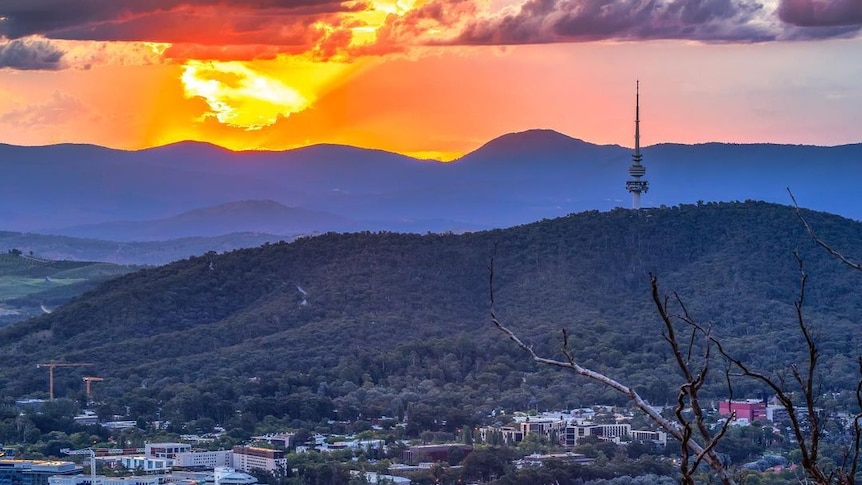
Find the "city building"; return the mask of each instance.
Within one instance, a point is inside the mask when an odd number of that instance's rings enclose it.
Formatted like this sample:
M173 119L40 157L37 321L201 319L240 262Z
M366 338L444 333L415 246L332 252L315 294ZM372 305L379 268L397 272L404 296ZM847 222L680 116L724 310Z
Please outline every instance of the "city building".
M569 426L565 429L563 441L564 446L569 447L575 446L579 440L589 436L594 436L604 440L619 443L621 437L627 437L631 435L631 425L627 424L592 424L594 425Z
M494 445L501 445L512 446L522 441L524 435L519 428L504 426L487 426L478 428L478 438L483 443Z
M519 464L521 467L526 466L543 466L546 462L555 461L582 465L591 465L595 463L595 459L584 456L586 455L575 453L554 453L552 454L532 454L523 457Z
M233 449L233 468L238 471L249 472L254 469L259 469L274 472L285 469L287 465L284 451L257 447L235 446Z
M111 430L120 430L133 428L137 426L137 423L134 421L123 420L121 421L108 421L101 424L104 428Z
M293 443L295 433L270 433L264 435L251 437L253 440L265 442L277 448L284 449L289 449Z
M233 450L219 450L217 451L196 451L180 452L175 454L173 466L190 469L205 469L212 470L218 467L233 467Z
M71 462L63 461L33 460L0 459L0 485L48 485L50 476L76 475L82 473L82 467Z
M173 460L166 458L156 458L144 456L131 456L125 455L117 458L117 460L125 469L147 474L163 474L168 473L171 469Z
M662 431L631 430L630 436L633 441L648 442L652 442L660 444L664 446L667 445L667 433Z
M764 401L756 399L749 399L745 400L721 401L719 404L719 415L724 416L730 416L735 413L734 419L746 423L750 423L757 420L765 420L767 417L767 406Z
M257 483L257 479L252 476L227 467L219 467L214 470L212 481L208 478L206 482L207 484L222 485L253 485Z
M423 462L448 462L451 454L457 449L462 459L472 452L472 446L456 443L450 444L441 444L421 445L411 446L404 450L402 458L405 463L414 465Z
M83 426L97 424L99 423L99 419L97 415L92 411L86 410L80 415L78 415L73 418L75 423Z
M621 443L623 438L628 438L634 441L651 442L657 443L663 445L667 445L667 433L661 431L639 430L632 430L630 424L587 424L583 425L575 425L567 427L562 440L565 447L570 448L576 445L582 439L589 436L593 436L602 440L611 441L615 443Z
M23 412L41 412L43 404L48 401L44 399L18 399L15 403L16 407Z
M530 434L536 433L547 437L553 441L557 441L562 433L568 425L568 420L564 419L533 418L527 417L525 420L517 422L521 435L525 437Z
M169 442L165 443L147 443L145 446L144 452L147 457L158 458L163 458L174 459L178 453L183 453L192 451L190 444L184 443L172 443Z
M115 477L95 476L96 485L160 485L160 478L157 476L137 476ZM87 475L64 476L53 476L49 477L48 485L90 485L93 480L91 476Z
M394 475L379 474L375 472L365 472L365 479L368 484L379 484L377 483L396 485L410 485L412 481L408 478Z

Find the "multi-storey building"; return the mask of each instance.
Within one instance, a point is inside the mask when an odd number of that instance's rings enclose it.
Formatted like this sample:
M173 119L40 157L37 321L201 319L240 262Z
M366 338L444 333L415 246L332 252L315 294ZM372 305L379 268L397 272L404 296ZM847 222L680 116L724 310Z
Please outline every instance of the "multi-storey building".
M211 480L208 478L205 483L208 485L253 485L257 483L257 479L254 477L245 473L239 472L231 468L223 467L219 467L215 469Z
M729 416L735 413L735 419L749 423L758 420L763 420L767 418L767 406L764 401L756 399L748 399L746 400L720 401L719 405L719 414L722 416Z
M520 430L513 427L503 426L488 426L478 428L478 437L481 442L494 445L503 445L512 446L520 442L523 438L523 434Z
M559 439L568 424L567 419L532 419L528 417L523 421L517 423L522 434L525 437L530 434L537 433L545 436L552 440Z
M453 452L457 453L463 458L472 452L472 446L456 443L449 444L437 444L419 445L411 446L402 452L402 456L403 462L414 465L424 462L436 463L437 462L445 462L449 460Z
M168 458L156 458L138 455L136 456L125 455L117 458L117 461L122 464L125 469L147 474L165 474L171 471L172 464L173 460Z
M293 443L295 435L294 433L272 433L253 437L254 440L266 442L275 447L283 449L287 449L291 447L295 443Z
M631 425L627 424L593 424L595 425L573 426L568 426L565 430L563 444L567 447L575 446L579 440L589 436L595 436L603 440L619 442L621 437L627 436L631 436Z
M191 445L186 443L149 443L145 445L145 454L147 457L158 458L163 458L174 459L178 453L191 452Z
M660 431L653 431L635 430L631 430L630 435L631 439L635 441L648 442L652 442L657 443L663 445L667 445L667 433Z
M229 468L233 466L233 451L229 450L220 450L216 451L193 451L176 453L174 460L174 466L179 467L193 469L214 469L218 467L227 467Z
M256 447L236 446L233 449L233 468L238 471L249 472L254 469L260 469L273 472L286 468L286 462L284 450L276 450Z
M0 485L48 485L50 476L75 475L81 473L82 467L71 462L63 461L31 460L0 459Z
M159 485L161 479L157 476L138 476L114 477L96 476L97 483L100 485ZM49 478L49 485L92 485L92 476L88 475L64 476L53 476Z

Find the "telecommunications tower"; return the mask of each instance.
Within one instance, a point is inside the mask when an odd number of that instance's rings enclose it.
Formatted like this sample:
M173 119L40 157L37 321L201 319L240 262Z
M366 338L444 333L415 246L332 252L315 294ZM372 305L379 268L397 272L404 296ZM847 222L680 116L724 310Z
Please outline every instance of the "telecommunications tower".
M632 195L632 209L640 209L641 193L648 192L648 182L640 179L645 175L646 170L642 163L642 155L640 150L639 113L639 80L636 83L636 108L635 131L635 140L634 151L632 155L632 164L628 170L631 179L626 182L626 188Z

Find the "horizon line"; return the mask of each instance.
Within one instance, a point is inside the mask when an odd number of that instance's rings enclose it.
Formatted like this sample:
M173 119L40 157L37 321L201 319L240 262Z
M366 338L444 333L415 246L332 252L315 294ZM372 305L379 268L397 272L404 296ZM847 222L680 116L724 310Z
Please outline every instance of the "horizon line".
M322 142L312 143L279 149L256 147L237 149L230 148L208 140L187 139L139 148L128 148L73 141L44 144L24 145L9 143L0 141L0 146L4 146L20 148L44 148L64 146L94 147L104 149L131 153L148 151L186 144L205 145L228 152L240 154L245 153L283 153L315 147L326 146L345 147L368 151L375 151L399 155L419 161L426 161L442 163L452 163L480 150L491 143L507 137L536 132L546 132L556 134L574 141L600 147L617 147L625 149L634 148L616 143L597 143L586 140L549 128L531 128L525 130L503 133L481 143L474 149L464 152L440 152L431 150L397 151L376 147L372 147L333 142ZM805 143L772 142L768 141L758 142L740 142L715 140L711 141L689 143L674 141L664 141L641 147L642 150L663 145L672 145L695 146L714 144L750 146L761 145L830 148L857 145L862 144L862 141L825 145ZM445 154L454 155L449 158L435 158L422 155Z

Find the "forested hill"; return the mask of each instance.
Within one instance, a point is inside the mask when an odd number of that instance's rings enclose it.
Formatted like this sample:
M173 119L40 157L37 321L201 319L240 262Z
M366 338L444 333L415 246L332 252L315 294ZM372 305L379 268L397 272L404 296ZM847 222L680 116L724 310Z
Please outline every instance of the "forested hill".
M672 399L675 386L657 315L650 299L649 272L658 276L662 291L679 293L695 317L710 323L734 351L764 370L778 369L803 354L792 308L799 289L799 271L791 252L799 251L809 277L805 311L823 351L826 390L852 390L862 334L860 329L862 274L846 269L814 245L791 207L749 201L633 211L587 212L507 229L458 235L374 233L333 234L222 254L212 253L116 278L48 315L0 330L0 388L6 396L46 396L47 374L33 365L43 361L92 362L95 366L56 370L56 395L80 396L82 374L105 377L97 389L108 403L131 403L132 413L150 417L161 404L162 418L232 420L240 410L247 420L269 415L299 419L377 414L447 416L451 426L486 414L493 408L552 408L620 399L612 394L552 369L537 369L488 323L488 264L494 256L497 315L543 352L556 353L560 328L568 328L577 356L586 364L635 384L655 403ZM862 224L823 213L804 212L821 237L848 254L862 256ZM735 394L760 392L759 388L741 385Z

